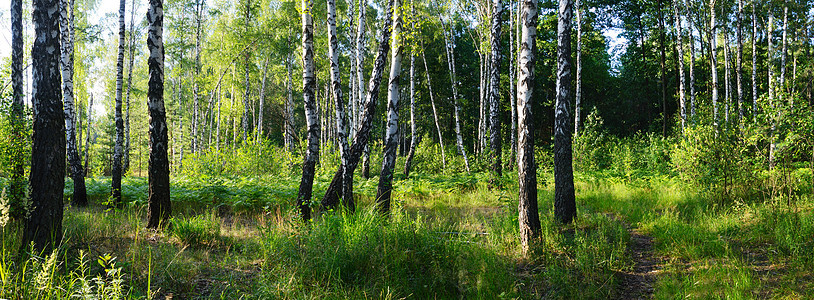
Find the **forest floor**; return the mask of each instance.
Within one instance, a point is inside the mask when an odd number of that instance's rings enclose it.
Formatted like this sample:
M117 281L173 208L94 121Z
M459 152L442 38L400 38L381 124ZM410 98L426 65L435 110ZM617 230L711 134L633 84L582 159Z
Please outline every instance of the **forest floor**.
M131 205L119 211L97 206L86 209L67 208L64 221L65 241L60 254L64 267L46 282L73 294L84 282L96 293L113 293L117 284L125 298L182 299L356 299L497 298L520 299L625 299L732 298L814 298L814 202L803 196L793 202L734 203L726 206L709 202L678 180L662 176L633 181L603 174L579 174L576 178L578 219L571 225L558 225L553 218L553 187L551 178L541 178L539 200L542 228L540 240L527 256L520 251L517 225L516 188L509 177L504 190L490 190L483 175L418 175L395 183L393 214L385 220L370 208L377 178L357 180L356 189L360 210L353 214L345 212L320 212L309 225L299 221L289 202L296 194L296 178L173 178L174 217L171 231L144 230L145 208L139 201L146 179L127 178L123 190ZM15 260L13 250L0 253L0 274L18 274L1 280L0 297L14 299L49 298L39 286L47 264L37 258L21 263L22 273L7 263ZM92 200L97 203L105 198L108 179L88 180ZM2 249L12 249L19 232L8 226L2 228ZM327 184L328 175L318 178L315 195Z

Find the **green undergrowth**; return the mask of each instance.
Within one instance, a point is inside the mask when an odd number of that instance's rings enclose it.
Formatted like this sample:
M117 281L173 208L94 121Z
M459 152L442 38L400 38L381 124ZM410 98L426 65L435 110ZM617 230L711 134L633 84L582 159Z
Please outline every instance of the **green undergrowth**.
M736 201L725 204L705 197L704 193L676 178L664 176L652 176L631 180L596 173L581 175L577 185L578 204L582 209L606 212L620 217L654 238L654 252L664 260L663 271L655 287L655 297L668 299L691 298L718 298L735 299L800 297L805 298L814 296L812 280L814 264L814 213L814 200L808 196L794 196L748 202Z

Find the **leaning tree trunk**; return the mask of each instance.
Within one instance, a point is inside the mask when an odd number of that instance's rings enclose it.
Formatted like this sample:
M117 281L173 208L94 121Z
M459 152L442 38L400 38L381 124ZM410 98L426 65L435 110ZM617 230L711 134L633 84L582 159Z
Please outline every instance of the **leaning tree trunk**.
M399 83L401 76L401 56L403 44L402 41L402 9L400 0L394 0L394 8L391 38L392 42L391 46L390 73L388 88L388 119L386 129L386 133L383 148L383 158L381 171L379 177L376 200L377 209L382 213L389 213L392 188L392 183L397 151L398 125L399 118L398 111L398 105L400 94L399 87Z
M573 179L572 153L571 136L569 122L569 107L572 95L571 90L572 79L571 74L571 20L573 12L573 1L565 0L559 3L557 60L558 64L556 83L556 89L554 155L555 197L554 201L555 207L555 218L562 223L568 224L576 217L575 195Z
M355 54L356 73L351 75L356 77L356 82L358 91L357 98L352 100L356 102L357 112L355 113L354 130L359 126L360 120L363 108L362 107L365 95L364 77L363 73L364 67L365 34L366 30L365 26L366 22L366 11L367 5L365 0L359 0L358 25L356 29Z
M582 64L581 54L582 50L582 42L581 38L582 32L582 12L580 2L580 0L575 0L576 20L577 33L576 38L576 71L575 78L576 76L574 119L575 123L574 126L574 137L578 137L581 118L581 106L582 84L581 80Z
M409 177L411 166L419 140L417 133L416 119L415 92L415 56L411 52L410 57L410 72L409 76L410 86L410 128L411 132L410 147L405 160L404 173L405 177Z
M115 112L115 120L116 134L113 159L112 174L112 199L115 206L119 206L123 205L121 193L121 184L123 172L122 167L123 146L124 138L124 127L122 115L122 99L123 77L124 44L125 42L125 0L121 0L119 12L119 42L117 64L116 87Z
M345 130L346 126L346 116L342 92L341 76L339 72L338 41L336 30L336 6L334 0L327 0L327 13L328 11L327 23L329 35L328 52L330 63L331 90L333 95L336 117L336 129L341 160L342 183L339 191L344 205L353 205L353 197L351 184L353 174L348 172L348 152L347 135Z
M311 14L313 5L312 0L302 0L302 28L303 66L303 99L307 125L307 150L304 158L302 176L298 192L297 205L300 210L301 217L306 221L310 220L310 203L312 194L315 168L317 158L319 154L319 135L320 129L318 121L315 93L316 89L316 83L314 70L313 33L313 19Z
M123 172L126 173L130 170L130 98L132 87L132 78L134 57L135 41L134 31L135 11L135 5L136 1L133 1L131 5L130 39L129 44L129 62L127 82L127 90L125 98L125 117L124 121L125 133L124 151L123 160Z
M150 118L149 134L150 138L150 152L148 170L148 221L147 228L160 228L166 225L171 214L168 149L168 129L163 95L164 91L164 57L163 34L163 0L150 0L150 6L147 13L148 29L148 46L150 53L148 60L149 75L148 88L148 107Z
M379 92L381 80L385 65L385 58L390 48L389 43L393 12L394 0L388 1L387 12L382 29L377 52L367 92L366 100L363 106L363 114L349 151L348 160L348 165L345 169L348 173L353 174L358 164L363 151L368 143ZM339 202L339 191L343 178L342 176L344 167L340 167L334 175L321 202L322 206L326 208L331 208L336 206ZM354 206L347 206L353 212Z
M679 13L680 9L680 0L676 0L673 4L673 9L676 27L676 32L677 41L676 45L678 56L677 58L678 62L679 84L679 104L682 134L683 134L686 127L686 122L687 118L686 113L685 79L684 68L683 32L681 14ZM576 75L579 79L579 74Z
M499 88L500 84L500 40L502 21L503 4L501 0L492 0L493 4L491 35L491 52L490 85L489 103L490 105L490 151L493 159L492 172L497 178L502 177L502 162L501 158L502 152L502 141L500 129L500 92Z
M537 0L521 0L522 9L521 16L522 32L520 36L520 45L517 96L518 130L518 185L519 193L518 216L521 244L524 254L529 252L530 244L540 236L541 227L537 203L537 189L536 166L534 156L534 140L532 135L534 131L532 119L532 107L534 83L535 44L538 15Z
M464 159L465 167L467 172L470 172L469 162L467 156L460 127L460 105L458 101L457 81L456 74L456 68L454 52L454 36L444 28L442 28L445 40L447 57L448 67L450 72L450 76L454 109L456 140L458 149Z
M441 132L440 124L436 107L432 90L432 87L430 75L427 64L426 59L424 52L423 45L422 46L422 57L425 73L427 79L427 83L428 91L430 97L434 120L439 140L439 144L441 148L442 165L446 170L446 164L445 151L443 139L443 136Z
M77 147L75 115L73 92L73 49L72 40L73 28L69 18L73 13L73 8L68 0L60 0L60 6L61 54L60 64L62 79L62 95L64 102L64 113L67 147L67 156L70 169L70 176L73 180L74 186L74 192L72 204L76 206L87 206L86 190L81 160Z
M66 149L65 122L61 96L59 65L60 58L59 5L58 0L33 0L33 19L36 37L32 49L32 104L35 110L33 127L31 167L29 180L31 207L30 216L26 219L20 251L27 251L32 242L35 252L49 254L60 245L62 238L63 197Z

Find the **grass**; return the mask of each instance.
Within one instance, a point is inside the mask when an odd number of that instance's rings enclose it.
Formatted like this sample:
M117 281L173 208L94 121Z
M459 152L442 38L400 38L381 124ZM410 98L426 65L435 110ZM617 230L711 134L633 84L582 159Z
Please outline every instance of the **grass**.
M813 200L804 194L791 201L737 202L727 206L710 200L673 176L645 175L635 178L600 172L577 173L576 180L579 217L572 225L559 225L553 219L551 174L543 168L540 175L541 238L528 256L521 254L517 229L516 176L512 171L503 178L504 190L488 189L488 174L476 173L468 175L418 173L395 184L392 217L384 218L370 209L377 178L357 179L355 190L361 210L354 215L338 211L319 214L310 224L301 224L292 206L298 180L292 177L173 177L174 216L171 230L160 232L143 229L145 219L146 179L127 177L122 192L131 205L121 210L108 210L103 206L66 210L64 222L65 241L55 254L31 256L18 252L19 223L2 226L0 262L0 299L65 299L83 292L109 298L161 298L171 295L184 299L250 299L431 298L438 299L461 298L487 299L502 298L606 299L619 296L620 272L631 270L635 263L627 252L632 227L653 237L655 255L664 261L655 288L655 298L813 298L814 234ZM106 199L108 179L92 179L87 182L93 203ZM319 174L314 195L324 191L331 174Z

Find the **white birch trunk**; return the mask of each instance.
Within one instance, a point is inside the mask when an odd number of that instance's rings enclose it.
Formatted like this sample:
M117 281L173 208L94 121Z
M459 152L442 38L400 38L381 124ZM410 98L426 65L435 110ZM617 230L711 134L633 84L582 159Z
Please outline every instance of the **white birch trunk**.
M124 43L125 45L125 0L121 0L119 12L119 40L116 76L115 122L116 132L112 171L112 197L116 207L123 204L121 196L122 164L124 133L124 127L122 115L122 99L123 77Z
M316 161L319 155L319 133L320 131L318 119L315 95L316 83L314 71L313 26L312 10L313 4L311 0L302 0L302 24L303 72L303 99L306 118L308 142L307 151L304 159L302 177L299 189L297 204L300 210L301 217L305 220L310 220L310 206Z
M439 144L441 148L442 165L446 170L446 163L444 143L437 111L434 99L434 95L432 91L432 85L430 75L427 64L425 54L422 48L422 58L426 76L427 80L428 91L430 98L433 111L434 122L436 127L439 140Z
M539 236L541 228L537 203L537 190L536 167L534 156L533 124L531 120L534 80L535 45L538 9L536 0L521 0L522 12L521 19L522 33L519 37L521 45L519 51L517 91L518 137L518 175L519 193L518 216L521 245L524 253L529 253L530 244Z
M400 94L399 85L399 81L401 77L401 65L403 44L402 41L402 9L400 0L394 0L393 15L393 21L391 37L391 62L388 89L388 108L386 132L383 148L383 161L378 183L376 201L377 209L383 213L389 213L393 176L397 151L398 127L399 118L398 105Z

